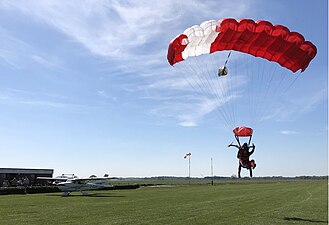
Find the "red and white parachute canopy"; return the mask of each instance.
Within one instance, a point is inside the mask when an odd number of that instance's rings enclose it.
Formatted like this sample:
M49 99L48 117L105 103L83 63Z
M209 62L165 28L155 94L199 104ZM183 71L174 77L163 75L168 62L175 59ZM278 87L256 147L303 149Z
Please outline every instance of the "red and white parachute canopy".
M269 22L264 20L256 21L249 19L245 19L237 20L229 18L218 21L212 20L203 22L200 26L196 25L189 28L172 40L169 46L167 57L169 64L172 65L188 58L188 57L211 53L224 50L233 50L245 53L279 63L282 66L294 72L300 70L304 71L315 56L317 52L316 46L304 39L303 35L297 32L291 32L287 27L280 25L273 25Z
M275 99L283 96L299 76L292 74L298 71L303 72L317 53L317 48L310 41L306 41L302 34L291 31L283 25L276 25L264 20L256 21L249 19L243 19L237 20L229 18L217 21L212 20L190 27L171 41L168 48L167 60L175 69L174 74L178 75L179 84L188 83L193 90L188 95L198 96L204 101L195 103L203 109L207 108L207 113L213 112L219 114L229 129L243 124L253 126L257 123L272 117L275 110ZM220 76L219 70L227 65L225 76ZM204 107L204 102L209 107Z

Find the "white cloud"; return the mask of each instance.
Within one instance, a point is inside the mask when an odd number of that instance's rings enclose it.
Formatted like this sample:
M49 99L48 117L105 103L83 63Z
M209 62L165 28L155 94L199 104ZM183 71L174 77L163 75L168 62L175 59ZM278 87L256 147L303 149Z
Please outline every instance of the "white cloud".
M78 113L85 112L89 106L72 102L72 99L65 96L54 94L42 92L38 92L28 91L16 89L0 89L0 105L4 105L13 106L11 105L20 106L27 106L31 108L46 109L54 109L77 112Z
M50 57L40 55L40 54L38 55L34 54L36 55L31 55L30 58L37 63L45 67L56 67L60 65L61 63L59 59L58 61L58 58L51 57L53 58L51 60Z
M0 63L1 59L8 65L12 68L17 69L24 69L31 66L32 62L34 65L35 63L39 66L48 67L61 67L62 63L60 59L57 57L52 56L37 49L28 43L22 40L18 37L14 36L14 34L0 27L0 39L2 44L0 48Z
M21 67L21 66L23 59L22 54L25 52L30 52L31 48L31 47L22 41L14 37L9 32L2 28L0 28L1 45L0 50L0 59L1 59L7 64L16 69L22 68Z
M296 131L290 130L283 130L279 132L284 135L294 135L299 134L301 133Z
M109 71L120 74L132 74L137 75L143 80L136 84L136 78L130 83L122 85L123 90L140 91L146 93L145 89L151 89L147 95L158 96L165 91L169 92L186 91L188 87L186 81L173 78L166 59L166 55L168 44L175 36L182 32L188 27L210 19L220 19L228 16L240 18L242 14L250 9L250 2L238 1L188 1L190 2L172 0L153 2L147 0L133 1L120 1L115 0L105 1L101 0L87 1L59 1L55 0L43 1L11 1L0 2L0 9L19 12L39 23L45 24L66 35L71 41L81 44L92 54L103 58L112 62L108 67ZM234 97L225 95L222 101L214 100L211 92L208 98L199 99L191 104L194 109L188 110L189 106L181 101L167 102L165 108L161 107L153 110L153 112L161 112L167 115L173 115L180 120L182 125L196 125L203 117ZM47 57L35 53L32 58L35 62L47 65L51 64ZM226 93L225 85L219 89L217 85L213 88ZM180 114L176 112L175 105L181 105ZM105 97L106 92L101 92L99 96Z
M272 113L268 118L276 118L277 122L293 121L297 118L303 115L313 112L317 107L322 102L326 100L328 96L327 92L327 88L323 88L325 89L318 90L317 92L310 92L303 96L299 96L296 98L292 98L292 97L287 100L284 101L283 104L274 111Z
M190 121L185 121L187 122L181 122L177 124L184 127L194 127L198 125L194 122Z
M199 18L218 19L222 18L226 10L231 10L234 6L234 11L229 12L231 16L239 16L247 10L248 4L243 4L240 0L238 5L235 1L229 3L227 2L209 1L206 3L202 1L191 1L187 4L183 1L169 0L165 1L151 2L147 0L133 1L123 1L117 0L105 1L101 0L87 1L59 1L55 0L43 1L2 1L0 7L4 10L17 10L42 23L45 23L69 36L72 40L81 44L93 53L97 55L109 57L118 57L121 59L127 59L137 55L142 58L147 51L140 52L139 46L147 48L146 43L152 45L152 49L149 49L148 59L154 58L154 53L162 50L173 37L183 31L181 26L193 26L191 19ZM203 21L196 20L199 24ZM150 43L155 41L156 45Z
M174 9L174 4L170 1L166 1L158 2L156 7L148 1L101 1L98 0L94 1L3 1L1 7L8 10L18 10L40 22L45 23L69 36L74 41L80 43L93 53L100 56L125 58L135 54L136 48L144 44L154 38L158 33L164 33L162 25L172 19L171 14Z

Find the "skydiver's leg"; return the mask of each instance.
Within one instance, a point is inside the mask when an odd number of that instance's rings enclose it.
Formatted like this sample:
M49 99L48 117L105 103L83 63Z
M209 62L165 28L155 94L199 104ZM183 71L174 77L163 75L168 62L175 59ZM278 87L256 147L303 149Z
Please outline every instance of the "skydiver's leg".
M241 178L241 174L240 176L241 172L241 164L239 162L238 173L238 178Z
M250 173L250 177L252 177L253 176L252 172L252 168L250 167L249 169Z

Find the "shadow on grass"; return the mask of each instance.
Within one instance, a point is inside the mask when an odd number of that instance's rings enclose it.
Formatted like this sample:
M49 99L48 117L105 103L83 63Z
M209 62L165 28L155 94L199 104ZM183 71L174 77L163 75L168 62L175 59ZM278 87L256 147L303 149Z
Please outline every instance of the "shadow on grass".
M67 196L65 196L62 194L58 195L60 194L51 194L46 196L57 197L70 197L68 198L75 197L92 197L109 198L118 198L125 197L127 196L118 195L114 195L106 193L89 193L88 195L76 194L71 194Z
M326 220L319 220L307 219L295 217L284 217L284 220L291 221L298 221L311 222L320 223L324 223L328 224L328 220L324 221Z
M127 196L118 195L114 195L102 193L90 193L87 195L70 195L67 197L81 197L79 196L86 197L100 197L105 198L103 197L114 198L121 197L125 197Z

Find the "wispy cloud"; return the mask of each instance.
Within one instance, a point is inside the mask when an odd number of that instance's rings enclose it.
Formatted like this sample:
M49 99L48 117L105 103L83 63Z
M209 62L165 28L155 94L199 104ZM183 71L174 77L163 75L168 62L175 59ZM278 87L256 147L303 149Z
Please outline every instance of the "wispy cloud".
M107 1L98 0L90 1L58 1L54 0L46 1L2 1L0 7L4 10L16 10L28 16L41 23L45 23L70 37L71 40L81 44L92 53L99 56L107 57L112 60L126 60L131 62L145 63L156 60L166 65L165 58L167 45L172 38L182 32L182 26L193 26L192 21L197 13L198 18L211 19L219 19L227 13L226 10L230 10L231 16L238 16L247 10L249 4L235 3L235 1L222 3L215 1L209 1L206 3L202 1L189 1L189 5L182 1L169 0L157 2L156 5L146 0L134 1L119 1L115 0ZM220 5L219 9L214 10L213 6L217 8ZM204 22L196 20L196 23ZM234 11L231 11L232 7L234 7Z
M300 132L291 130L284 130L280 131L281 134L286 135L293 135L300 134Z
M42 23L45 23L69 36L72 40L80 43L93 53L97 55L109 57L119 57L123 59L139 54L137 47L141 46L155 38L156 35L164 32L162 25L171 19L171 14L174 6L171 1L158 2L158 8L146 1L97 1L43 1L39 2L33 1L3 1L1 5L3 9L12 10L18 10L25 14L34 18Z
M50 55L46 53L39 50L27 42L17 37L11 32L0 27L0 38L1 42L0 53L0 62L3 61L7 65L14 69L26 69L27 67L31 67L31 64L40 66L48 68L51 67L62 67L62 62L58 57Z
M20 68L22 63L23 59L22 55L26 52L30 52L30 46L29 46L24 42L16 38L3 28L0 28L0 32L1 42L2 44L0 50L0 59L1 59L8 65L16 69Z
M270 115L269 118L274 118L278 121L282 122L283 121L293 121L297 118L301 116L314 111L317 107L320 104L328 98L328 96L327 92L328 92L327 88L323 88L323 89L316 91L318 92L308 93L307 95L295 97L290 98L287 100Z
M244 13L250 9L250 2L244 3L240 1L198 1L191 1L187 4L183 1L170 0L154 3L147 0L135 1L121 1L117 0L105 1L100 0L90 1L62 1L51 0L47 1L1 1L0 6L1 10L17 11L40 23L48 26L66 35L72 41L80 44L92 54L111 62L109 66L103 65L111 72L111 76L117 74L131 74L140 76L140 80L133 79L122 85L122 89L141 93L145 96L160 96L164 91L173 93L179 91L186 91L188 86L186 80L173 78L166 59L166 55L168 44L172 39L186 28L210 19L220 19L227 16L239 18ZM155 108L151 112L164 112L168 115L173 115L179 120L181 125L196 125L207 114L215 110L235 96L226 96L221 102L210 97L194 100L193 109L189 109L189 105L176 99L172 102L161 102L160 108ZM51 66L52 64L46 57L39 54L33 54L31 60L44 65ZM98 92L98 96L105 98L107 92ZM176 105L180 105L181 112L177 114ZM7 62L12 61L7 57ZM225 92L224 88L220 89Z
M84 113L89 106L73 102L73 100L65 96L55 94L40 92L35 92L23 90L15 89L0 89L0 105L14 106L23 107L26 109L30 108L45 109L53 109L64 110L67 112L71 112Z
M195 126L199 125L200 120L204 118L203 117L222 105L223 104L216 99L211 99L207 98L202 101L199 102L199 104L195 104L189 108L191 108L191 110L189 111L185 111L183 114L179 115L179 119L182 121L178 123L178 124L182 126Z

